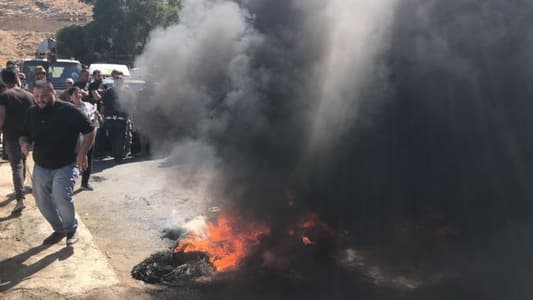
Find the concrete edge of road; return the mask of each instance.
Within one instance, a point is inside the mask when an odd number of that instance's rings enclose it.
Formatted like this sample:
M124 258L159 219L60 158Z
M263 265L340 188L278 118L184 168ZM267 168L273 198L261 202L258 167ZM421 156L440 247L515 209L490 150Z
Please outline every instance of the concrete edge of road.
M0 203L0 299L19 299L23 294L32 295L34 290L38 295L48 294L74 297L83 295L93 290L112 287L120 283L118 278L104 254L95 243L91 234L78 215L78 227L79 241L71 247L66 246L65 239L54 245L47 247L42 245L42 240L52 232L51 228L42 216L31 194L26 196L26 208L19 217L10 215L16 201L10 201L7 196ZM6 195L12 192L11 173L9 164L4 163L0 165L0 195Z

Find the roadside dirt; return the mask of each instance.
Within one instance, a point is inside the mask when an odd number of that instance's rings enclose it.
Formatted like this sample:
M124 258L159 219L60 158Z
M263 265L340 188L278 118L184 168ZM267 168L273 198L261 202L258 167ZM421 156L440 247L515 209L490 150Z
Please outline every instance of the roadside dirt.
M84 24L91 21L92 17L92 6L86 4L76 0L39 0L35 1L25 0L12 1L0 0L0 67L4 67L7 60L17 60L26 57L30 57L34 55L35 50L41 41L55 32L59 29L74 24Z
M33 55L39 43L50 35L48 32L19 31L12 31L0 30L0 53L0 66L4 67L7 60L17 60L18 58L29 57Z

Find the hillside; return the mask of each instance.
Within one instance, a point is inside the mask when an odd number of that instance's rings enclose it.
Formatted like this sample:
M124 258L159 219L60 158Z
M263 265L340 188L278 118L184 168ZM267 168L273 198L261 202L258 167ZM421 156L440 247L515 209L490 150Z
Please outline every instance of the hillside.
M9 0L0 0L0 66L4 67L6 60L15 60L33 55L36 48L40 42L52 33L61 28L73 24L83 24L90 21L92 17L92 6L83 3L77 0L19 0L15 1Z

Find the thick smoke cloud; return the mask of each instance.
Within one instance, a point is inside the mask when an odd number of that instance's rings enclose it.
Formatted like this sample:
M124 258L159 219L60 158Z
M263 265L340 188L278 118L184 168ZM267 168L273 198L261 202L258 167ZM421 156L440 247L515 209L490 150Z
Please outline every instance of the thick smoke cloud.
M187 138L195 138L212 146L221 162L222 175L219 187L228 188L219 194L223 198L251 204L249 208L260 208L268 213L286 206L286 192L293 187L291 181L302 181L300 173L307 173L307 162L318 159L317 155L328 155L342 137L349 133L364 96L383 94L382 83L377 91L369 89L373 79L380 78L380 65L376 62L386 48L394 0L377 1L262 1L184 1L181 24L171 28L154 32L145 52L135 63L147 75L159 76L148 103L136 103L143 113L137 123L159 141L175 142Z
M212 0L185 0L183 6L181 24L153 32L145 53L136 61L146 79L154 84L135 105L138 113L137 124L159 145L178 147L186 140L188 147L199 144L208 161L215 163L219 175L213 185L213 197L226 200L262 217L279 219L291 214L287 206L288 194L300 208L318 211L336 225L349 228L360 240L389 238L397 227L418 228L431 232L439 228L451 228L463 243L473 245L490 239L491 246L510 239L506 225L529 221L531 214L533 167L533 101L532 28L533 5L526 1L429 0L267 0L216 1ZM505 252L494 245L474 263L480 265ZM499 265L497 269L513 278L524 278L524 274ZM521 245L530 245L521 235ZM520 295L531 295L526 288Z

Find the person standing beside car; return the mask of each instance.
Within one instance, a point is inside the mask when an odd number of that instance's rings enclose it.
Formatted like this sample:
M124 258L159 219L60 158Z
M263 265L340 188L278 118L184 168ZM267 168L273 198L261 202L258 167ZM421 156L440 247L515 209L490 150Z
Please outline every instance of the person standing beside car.
M66 91L70 102L80 110L89 120L97 131L98 125L97 110L96 105L88 102L82 101L82 95L81 90L77 87L73 87ZM94 143L89 149L87 153L87 158L88 162L87 167L82 173L81 188L88 191L93 191L94 189L89 183L89 178L91 173L93 157ZM83 134L80 137L80 144L83 143Z
M127 139L128 119L128 115L122 111L119 101L119 95L123 88L123 79L117 76L114 80L114 86L103 93L101 101L103 105L102 109L104 117L104 130L107 130L110 143L111 143L112 153L115 163L121 164L125 156L125 151Z
M26 77L25 73L21 72L19 72L18 75L19 83L20 87L24 89L24 90L28 90L28 86L26 81Z
M67 78L65 81L65 83L66 89L60 94L59 99L63 101L69 102L70 101L68 93L68 90L72 88L74 84L74 82L72 78Z
M44 67L42 66L36 66L33 70L32 74L33 76L33 81L28 84L28 90L31 92L36 81L46 80L47 76L47 73Z
M88 69L82 69L80 72L80 76L79 80L74 83L74 86L80 88L81 91L83 96L84 101L88 101L87 100L89 96L89 90L88 92L90 82L89 81L90 74Z
M18 72L16 63L14 61L10 60L6 62L6 69L11 69L16 71L17 72Z
M97 110L96 115L97 119L98 127L103 127L104 120L101 114L103 105L102 100L101 102L103 91L103 77L100 70L94 70L92 76L93 74L93 81L90 83L88 88L89 94L88 102L96 105ZM106 142L106 130L98 130L96 135L94 149L94 155L97 157L103 157L105 152L104 150Z
M88 86L89 97L89 101L93 104L97 104L97 106L100 102L101 94L101 89L103 80L102 78L101 71L99 70L94 70L92 76L93 76L93 80Z

